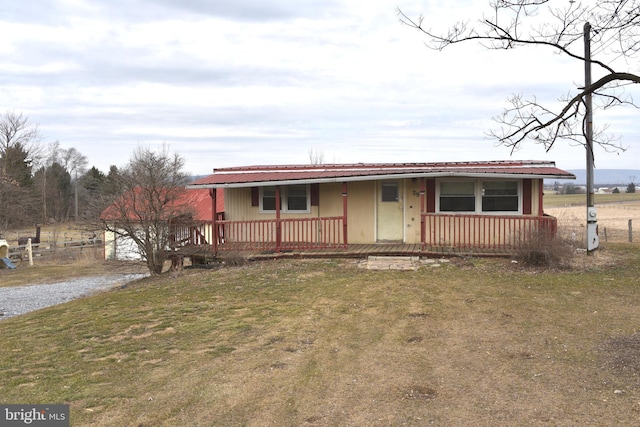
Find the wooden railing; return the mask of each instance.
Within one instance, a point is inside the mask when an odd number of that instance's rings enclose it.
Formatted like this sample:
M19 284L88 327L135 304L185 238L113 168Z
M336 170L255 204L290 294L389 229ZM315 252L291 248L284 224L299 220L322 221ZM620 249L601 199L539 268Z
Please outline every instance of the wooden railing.
M217 221L219 229L218 250L237 251L277 251L288 250L342 248L346 247L346 242L343 231L343 217L321 217L315 218L280 219L235 221Z
M172 244L176 247L187 245L207 245L209 242L206 236L206 228L210 227L210 223L206 224L204 223L197 226L181 226L173 227L171 231L171 238Z
M217 241L213 246L211 240L211 222L185 227L173 227L174 247L190 245L205 247L215 251L245 251L254 252L346 248L347 244L343 216L332 217L233 221L220 219L216 221ZM427 213L422 215L423 228L422 239L422 246L461 248L494 249L513 249L518 247L525 241L540 235L555 236L557 229L557 219L549 216L495 215L468 215Z
M170 222L170 239L172 248L177 248L190 245L201 246L211 245L211 221L203 221L197 222L177 219ZM223 230L219 227L218 237L220 241L224 238ZM217 216L218 220L224 220L224 213L218 213Z
M465 248L510 249L517 248L522 242L541 234L555 237L557 229L557 219L551 216L491 215L480 216L476 215L438 214L427 213L423 214L424 228L422 243L427 246Z

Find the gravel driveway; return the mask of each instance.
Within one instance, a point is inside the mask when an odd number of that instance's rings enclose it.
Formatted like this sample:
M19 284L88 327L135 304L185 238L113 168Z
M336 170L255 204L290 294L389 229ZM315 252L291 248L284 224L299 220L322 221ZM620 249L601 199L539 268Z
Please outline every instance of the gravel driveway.
M81 278L55 283L38 285L0 288L0 320L50 306L63 303L78 298L89 295L97 291L113 288L147 276L147 274L121 274Z

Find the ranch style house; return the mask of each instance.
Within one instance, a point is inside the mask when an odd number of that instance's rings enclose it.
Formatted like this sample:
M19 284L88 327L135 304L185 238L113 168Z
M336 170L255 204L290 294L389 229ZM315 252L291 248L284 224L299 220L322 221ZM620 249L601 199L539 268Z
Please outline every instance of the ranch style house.
M574 175L556 167L553 161L509 161L418 163L281 165L232 167L214 169L213 173L190 184L187 188L193 191L208 190L211 207L206 243L214 254L224 251L243 251L275 253L299 250L343 250L355 245L414 245L420 253L473 250L508 252L537 233L556 234L557 220L543 212L543 183L545 179L575 179ZM218 212L221 189L224 191L224 215Z

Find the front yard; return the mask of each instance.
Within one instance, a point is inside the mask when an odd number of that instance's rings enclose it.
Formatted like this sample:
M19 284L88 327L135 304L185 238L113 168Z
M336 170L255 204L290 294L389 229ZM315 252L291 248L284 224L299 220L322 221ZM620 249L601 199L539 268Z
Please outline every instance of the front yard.
M640 319L640 251L638 245L610 245L573 270L547 272L525 268L506 259L456 258L435 268L428 264L416 271L377 271L358 268L355 260L292 260L266 261L215 270L186 270L143 280L119 289L0 322L0 402L5 403L70 403L72 426L277 425L281 426L498 425L636 425L640 416L640 339L636 332Z

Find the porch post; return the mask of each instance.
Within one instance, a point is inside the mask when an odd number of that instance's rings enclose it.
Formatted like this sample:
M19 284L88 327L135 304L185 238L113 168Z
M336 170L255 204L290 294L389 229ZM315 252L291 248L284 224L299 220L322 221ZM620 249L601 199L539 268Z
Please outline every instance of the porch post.
M538 183L538 195L539 193L538 200L539 202L538 213L539 217L544 215L544 203L543 199L544 193L544 180L539 178Z
M214 256L218 255L217 254L218 237L217 216L217 188L213 188L209 191L212 202L212 226L211 235L212 243L211 243Z
M420 227L421 225L420 234L420 241L423 248L426 243L426 226L425 219L426 197L425 198L426 190L426 180L424 176L420 178Z
M348 212L347 205L347 182L343 182L342 185L343 210L343 237L345 248L348 246L348 233L347 210Z
M280 216L281 210L280 187L278 184L275 188L276 206L276 252L280 254L282 241L281 234L281 223Z

